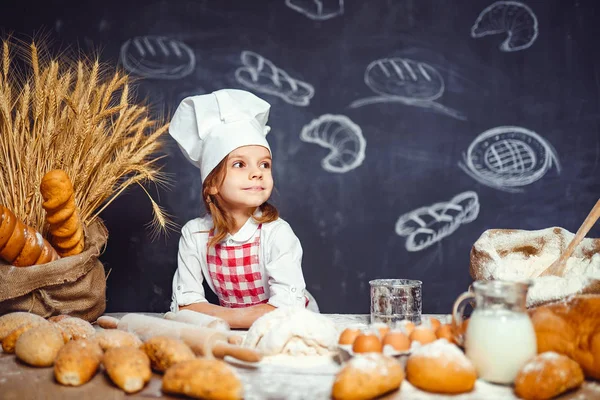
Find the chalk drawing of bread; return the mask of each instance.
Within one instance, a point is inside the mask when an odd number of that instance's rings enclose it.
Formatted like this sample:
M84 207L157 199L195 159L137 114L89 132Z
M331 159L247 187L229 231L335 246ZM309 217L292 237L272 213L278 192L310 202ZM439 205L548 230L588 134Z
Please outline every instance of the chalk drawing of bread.
M532 10L525 4L515 1L497 1L483 10L478 17L471 29L471 36L474 38L480 38L484 36L504 33L508 36L500 46L500 50L506 52L516 51L525 49L531 46L538 36L538 22L536 17Z
M367 66L364 78L367 85L376 93L386 96L400 97L409 100L431 101L437 99L443 95L444 91L444 80L437 70L433 67L425 63L405 58L385 58L373 61Z
M121 62L125 68L132 73L148 78L174 80L182 78L190 74L194 70L196 63L195 55L191 48L181 41L162 36L140 36L127 40L121 47L120 56Z
M480 206L477 193L470 191L466 191L454 197L450 200L446 202L440 202L429 206L425 206L404 214L398 219L395 228L396 233L400 236L407 237L405 246L408 251L414 252L422 250L430 246L455 232L462 224L470 223L476 219L479 213Z
M300 139L305 142L318 144L319 146L330 149L329 153L321 162L322 167L327 171L335 173L344 173L356 168L361 165L365 157L366 141L362 134L361 128L347 117L342 115L337 115L325 114L312 121L303 128L300 135Z
M240 56L243 66L237 69L235 73L236 80L241 84L256 91L277 96L281 98L289 104L300 106L307 106L314 95L314 88L309 84L293 78L269 60L258 54L251 51L243 51Z
M321 21L329 19L343 14L344 10L344 0L286 0L286 5L290 8L300 13L313 20Z

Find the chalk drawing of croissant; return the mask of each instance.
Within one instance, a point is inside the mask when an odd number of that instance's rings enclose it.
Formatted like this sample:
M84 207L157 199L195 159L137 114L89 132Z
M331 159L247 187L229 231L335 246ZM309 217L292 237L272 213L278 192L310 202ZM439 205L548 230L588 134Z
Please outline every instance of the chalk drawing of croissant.
M508 36L500 46L500 50L506 52L511 52L526 49L531 46L538 36L538 22L536 17L532 10L525 4L515 1L497 1L483 10L478 17L471 29L471 36L474 38L480 38L484 36L504 33Z
M344 173L356 168L361 165L365 157L366 141L362 134L361 128L347 117L343 115L337 115L325 114L312 121L303 128L300 135L300 139L305 142L318 144L322 147L330 149L329 153L321 162L322 167L327 171L335 173Z
M364 76L365 83L377 96L364 98L351 103L350 107L355 108L378 103L398 102L407 105L427 108L459 120L467 120L466 116L460 112L435 102L444 94L445 84L442 76L435 68L426 63L406 58L384 58L373 61L367 66Z
M440 202L429 206L425 206L404 214L398 219L395 228L396 233L400 236L407 237L405 245L407 251L414 252L420 251L449 236L457 230L462 224L466 224L475 220L479 213L480 206L477 193L471 191L467 191L453 197L450 201L444 202Z
M237 69L235 73L236 80L241 84L256 91L277 96L290 104L300 106L307 106L314 95L314 88L309 84L293 78L269 60L254 52L250 51L243 51L240 56L243 66Z

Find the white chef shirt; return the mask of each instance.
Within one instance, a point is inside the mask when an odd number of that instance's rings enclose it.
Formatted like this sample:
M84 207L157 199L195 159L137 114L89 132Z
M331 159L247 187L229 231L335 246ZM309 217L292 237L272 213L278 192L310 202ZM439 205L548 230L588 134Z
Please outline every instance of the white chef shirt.
M269 299L267 303L275 307L290 306L305 307L305 283L301 267L302 253L302 248L299 240L288 223L279 217L275 222L263 223L261 229L259 263L263 286ZM208 270L207 259L207 245L209 237L209 231L214 226L210 215L188 221L184 226L179 243L178 260L178 267L174 275L172 286L173 291L171 307L171 312L177 312L180 306L203 302L207 302L202 284L205 276L210 287L215 293L215 288ZM247 243L251 243L258 226L254 218L249 218L239 231L232 235L228 234L222 242L228 245L241 245Z

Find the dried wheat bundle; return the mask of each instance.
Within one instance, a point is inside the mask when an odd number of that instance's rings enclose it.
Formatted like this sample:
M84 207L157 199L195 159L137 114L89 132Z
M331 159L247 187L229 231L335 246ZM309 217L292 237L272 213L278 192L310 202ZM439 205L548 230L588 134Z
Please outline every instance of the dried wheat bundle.
M0 77L0 203L12 209L19 218L41 232L45 232L43 201L39 189L40 182L45 173L53 169L63 169L71 177L82 218L86 224L92 223L104 209L131 185L137 184L145 191L153 206L154 218L151 224L155 233L166 232L174 223L143 186L151 182L164 187L169 182L158 163L165 155L162 151L164 144L162 139L169 125L153 117L146 106L132 103L128 75L119 71L112 71L98 61L85 58L77 60L59 57L40 56L35 42L24 44L5 40L3 44Z

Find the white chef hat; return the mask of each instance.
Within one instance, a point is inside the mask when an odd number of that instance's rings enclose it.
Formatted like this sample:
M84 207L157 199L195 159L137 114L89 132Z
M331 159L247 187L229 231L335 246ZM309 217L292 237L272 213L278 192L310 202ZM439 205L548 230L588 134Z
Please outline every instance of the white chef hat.
M267 123L270 108L270 104L251 93L243 90L233 89L222 89L209 94L188 97L182 100L174 114L170 123L169 133L175 139L186 158L194 165L200 169L201 177L203 182L213 169L232 151L240 147L250 145L261 145L271 151L266 136L270 129Z

